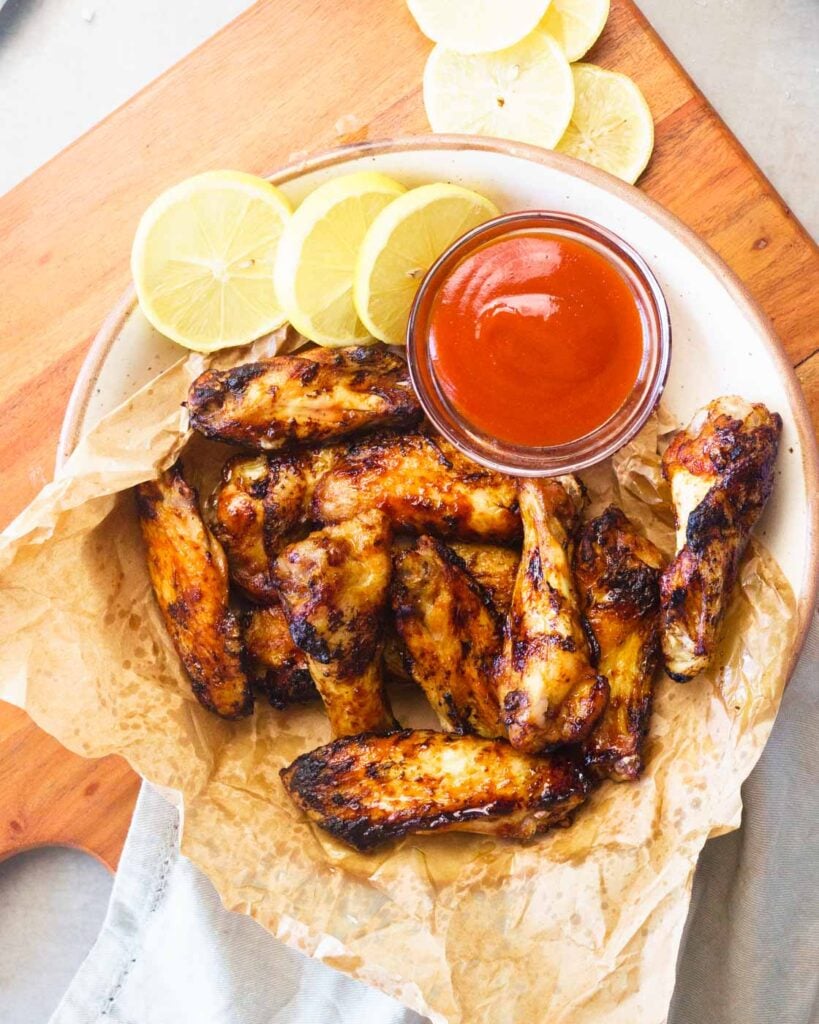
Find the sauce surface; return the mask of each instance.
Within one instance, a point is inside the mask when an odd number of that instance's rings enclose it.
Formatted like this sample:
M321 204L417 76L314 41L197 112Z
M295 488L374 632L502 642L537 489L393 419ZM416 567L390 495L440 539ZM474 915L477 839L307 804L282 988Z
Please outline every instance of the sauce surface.
M526 231L493 240L465 256L439 288L430 310L430 354L437 378L448 400L468 423L504 441L529 446L549 446L576 440L604 423L623 403L637 381L643 350L641 318L634 295L616 268L603 256L582 243L543 231Z

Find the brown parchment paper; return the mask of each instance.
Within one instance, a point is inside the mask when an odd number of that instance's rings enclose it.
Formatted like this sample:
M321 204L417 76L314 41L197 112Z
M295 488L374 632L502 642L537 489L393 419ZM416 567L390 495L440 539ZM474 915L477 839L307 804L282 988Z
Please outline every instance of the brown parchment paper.
M287 800L278 778L279 768L330 737L319 707L276 712L259 699L254 717L239 723L223 723L195 703L152 598L130 488L170 463L188 440L181 400L207 360L193 355L183 359L99 424L79 446L64 469L0 538L0 696L19 704L67 747L86 756L120 753L148 780L177 791L183 811L182 851L210 877L228 908L250 914L286 943L384 991L435 1020L476 1024L620 1024L659 1024L666 1016L695 863L706 838L739 826L740 786L761 753L778 707L795 632L794 596L774 561L759 545L750 545L714 669L686 686L659 681L644 778L637 785L607 783L596 792L571 826L525 846L480 836L418 837L370 856L353 854L306 823ZM613 498L668 552L673 532L657 454L671 425L660 415L613 462L586 475L595 513ZM205 445L197 439L185 453L186 465L207 476ZM396 702L405 723L420 724L420 711L406 694ZM276 336L256 346L256 355L276 349L285 338Z

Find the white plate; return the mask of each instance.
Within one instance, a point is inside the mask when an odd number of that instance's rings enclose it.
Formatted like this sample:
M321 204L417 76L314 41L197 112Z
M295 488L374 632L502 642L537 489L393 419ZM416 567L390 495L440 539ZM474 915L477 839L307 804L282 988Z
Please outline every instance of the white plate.
M768 323L737 278L711 250L677 220L636 189L573 159L523 145L461 136L435 136L359 144L332 151L270 175L296 203L326 178L361 168L380 170L410 186L441 179L472 187L492 198L503 211L544 208L583 215L616 232L640 252L654 271L666 295L672 319L672 362L664 402L681 423L687 422L696 409L718 395L733 393L764 403L783 416L784 428L774 493L757 532L776 557L798 600L800 621L796 657L809 620L819 579L819 459L810 418L792 368ZM64 459L83 432L181 355L183 351L156 333L139 313L130 289L107 320L93 344L76 383L64 425L58 458Z

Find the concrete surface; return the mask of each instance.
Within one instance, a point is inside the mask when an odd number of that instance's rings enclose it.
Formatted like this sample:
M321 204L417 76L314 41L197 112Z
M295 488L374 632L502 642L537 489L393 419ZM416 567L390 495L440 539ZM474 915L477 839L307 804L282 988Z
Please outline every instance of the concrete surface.
M7 190L245 8L249 0L198 0L197 4L151 0L9 0L0 4L0 193ZM643 11L793 209L815 236L819 233L819 0L691 0L640 0ZM36 1024L45 1021L94 938L103 917L111 880L101 865L73 851L49 850L28 853L0 866L0 1020L6 1024Z

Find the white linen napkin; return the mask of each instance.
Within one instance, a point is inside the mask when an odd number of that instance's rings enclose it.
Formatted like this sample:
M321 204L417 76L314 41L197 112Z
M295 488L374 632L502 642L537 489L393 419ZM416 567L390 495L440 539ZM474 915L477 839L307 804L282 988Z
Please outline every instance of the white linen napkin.
M382 994L284 946L248 917L225 911L208 879L178 853L178 817L175 809L146 783L142 789L100 935L49 1024L352 1024L422 1024L423 1019ZM819 1012L819 792L816 769L819 744L819 621L817 617L762 758L743 788L743 829L707 843L696 873L692 903L678 963L678 981L667 1020L673 1024L816 1024ZM661 1024L667 1008L652 1007L642 1024Z

